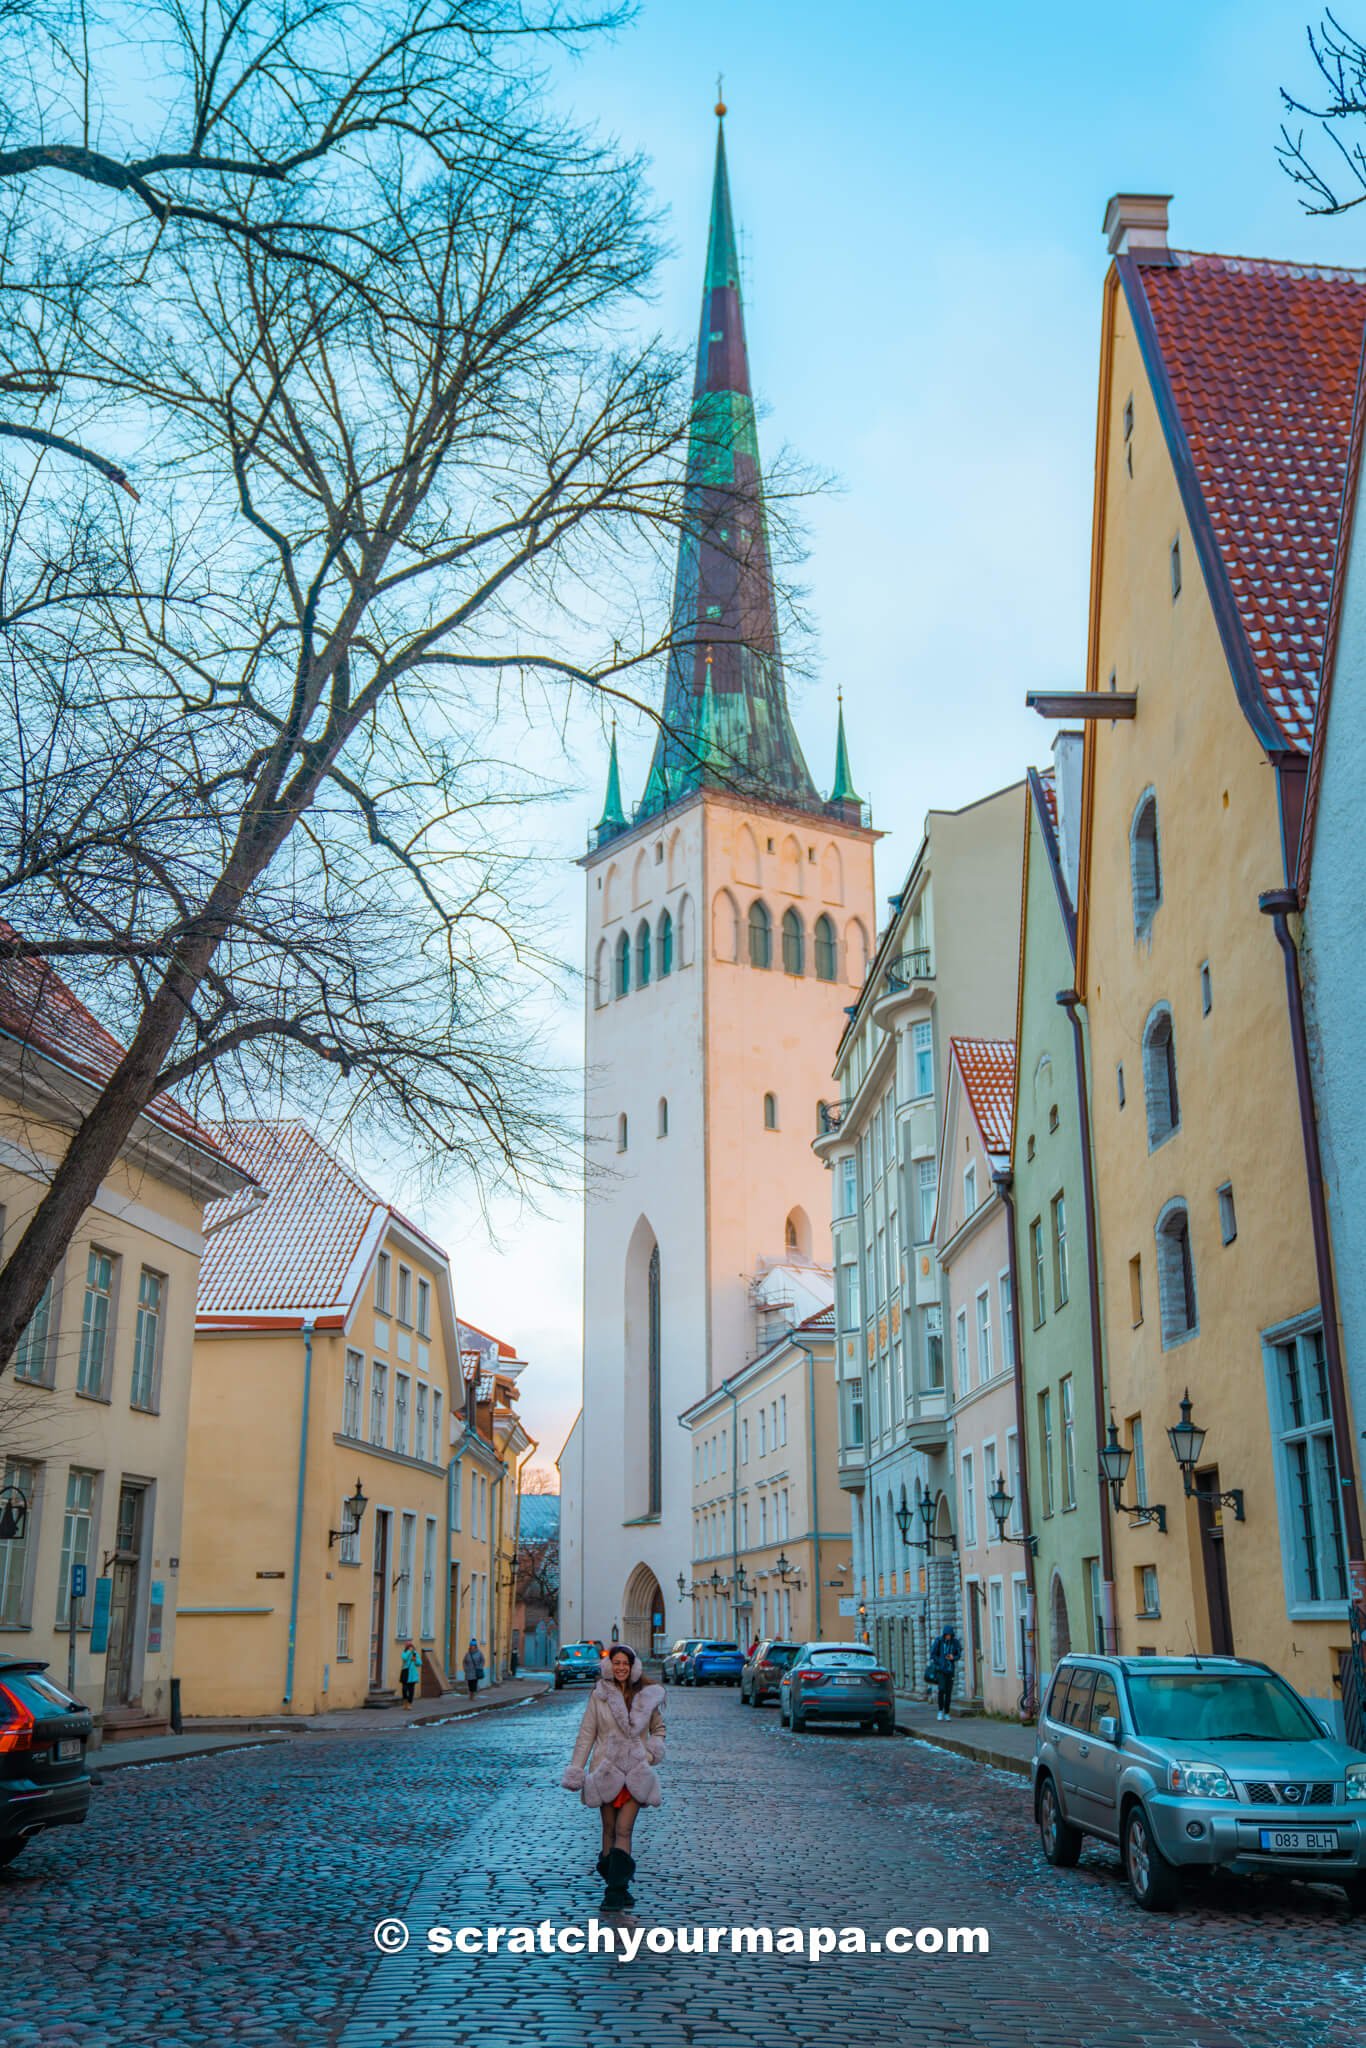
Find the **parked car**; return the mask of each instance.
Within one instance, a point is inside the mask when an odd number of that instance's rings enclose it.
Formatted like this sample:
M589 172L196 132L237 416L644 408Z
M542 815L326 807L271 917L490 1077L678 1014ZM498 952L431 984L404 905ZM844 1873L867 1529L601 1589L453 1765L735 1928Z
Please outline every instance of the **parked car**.
M773 1639L767 1639L757 1643L753 1657L744 1662L740 1682L740 1704L756 1707L762 1706L766 1699L778 1699L781 1675L797 1655L801 1645Z
M745 1656L736 1641L704 1640L696 1645L691 1657L685 1682L693 1686L717 1684L739 1684Z
M664 1684L676 1683L681 1684L685 1683L693 1654L700 1646L704 1639L678 1639L663 1659L662 1674Z
M561 1689L570 1684L594 1684L600 1674L601 1646L593 1641L581 1641L561 1646L556 1656L553 1668L553 1689Z
M1056 1669L1037 1726L1033 1774L1035 1809L1044 1855L1055 1867L1072 1867L1087 1835L1119 1846L1132 1895L1141 1907L1161 1911L1177 1902L1184 1869L1220 1867L1340 1885L1356 1912L1366 1912L1366 1756L1335 1737L1285 1680L1263 1663L1237 1658L1067 1656Z
M780 1720L795 1733L801 1733L812 1719L851 1720L876 1728L880 1734L891 1735L895 1728L892 1672L878 1664L874 1650L861 1644L838 1642L812 1642L802 1646L779 1680Z
M86 1767L86 1750L94 1725L90 1711L48 1677L45 1662L0 1654L0 1867L14 1860L32 1836L48 1828L83 1823L89 1808L92 1782Z

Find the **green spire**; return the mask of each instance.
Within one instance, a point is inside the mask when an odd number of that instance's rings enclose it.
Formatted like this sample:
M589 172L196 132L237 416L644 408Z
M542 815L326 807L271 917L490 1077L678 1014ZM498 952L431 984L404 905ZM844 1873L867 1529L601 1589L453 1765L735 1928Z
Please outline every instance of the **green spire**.
M738 291L740 286L738 247L733 219L722 121L718 118L717 142L704 289L707 293L728 287Z
M612 731L606 796L604 810L597 829L600 834L608 834L625 829L628 822L623 809L617 747L616 727L614 722Z
M835 779L829 802L856 804L862 801L854 789L848 755L842 704L842 691L838 699L838 713Z

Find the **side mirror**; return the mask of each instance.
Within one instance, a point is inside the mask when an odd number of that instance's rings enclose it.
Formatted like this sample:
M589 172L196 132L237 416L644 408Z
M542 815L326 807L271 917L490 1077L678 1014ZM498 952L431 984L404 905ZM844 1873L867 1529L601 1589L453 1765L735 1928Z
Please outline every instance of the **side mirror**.
M1118 1743L1120 1735L1120 1724L1117 1716L1108 1714L1100 1716L1098 1724L1098 1735L1101 1740L1109 1744L1114 1745Z

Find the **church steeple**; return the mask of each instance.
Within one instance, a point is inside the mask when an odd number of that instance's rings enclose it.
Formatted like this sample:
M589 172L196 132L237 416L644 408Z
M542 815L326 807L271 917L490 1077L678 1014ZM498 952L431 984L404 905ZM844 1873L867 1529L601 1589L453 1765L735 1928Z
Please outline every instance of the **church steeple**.
M623 808L618 757L616 728L614 721L611 740L606 795L603 813L597 828L598 837L608 837L625 828L628 822Z
M849 761L844 722L841 691L839 696L835 769L835 778L830 797L830 804L860 805L861 801L854 787Z
M705 781L804 809L822 808L790 718L784 682L741 298L738 257L722 125L718 127L708 243L686 476L684 515L676 570L670 655L661 727L641 812L660 808L660 791L673 800Z

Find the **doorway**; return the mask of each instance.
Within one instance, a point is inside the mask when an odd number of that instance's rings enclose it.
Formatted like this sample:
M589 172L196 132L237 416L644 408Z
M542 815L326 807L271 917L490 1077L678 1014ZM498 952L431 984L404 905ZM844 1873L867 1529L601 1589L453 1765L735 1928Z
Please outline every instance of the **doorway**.
M979 1700L983 1695L983 1680L984 1646L983 1639L984 1593L980 1582L972 1579L969 1583L969 1654L971 1662L972 1697Z
M1196 1473L1195 1481L1210 1634L1210 1654L1224 1656L1235 1655L1224 1541L1223 1510L1218 1498L1220 1485L1218 1467L1211 1467Z
M376 1510L375 1519L371 1614L370 1665L370 1682L373 1689L383 1689L384 1682L391 1512L386 1510Z
M141 1482L124 1482L120 1489L112 1576L108 1642L103 1701L106 1710L140 1703L140 1692L135 1692L135 1656L144 1528L146 1488Z

